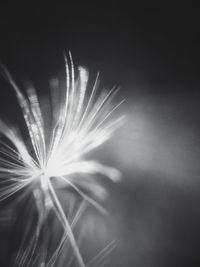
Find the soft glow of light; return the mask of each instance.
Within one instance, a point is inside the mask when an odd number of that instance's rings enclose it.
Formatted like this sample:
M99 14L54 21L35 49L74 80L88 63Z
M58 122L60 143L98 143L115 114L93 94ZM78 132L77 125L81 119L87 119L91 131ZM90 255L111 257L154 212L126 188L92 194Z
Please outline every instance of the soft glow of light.
M32 187L38 210L40 220L44 219L49 209L53 208L63 227L63 236L57 249L53 255L47 261L45 266L49 266L64 242L69 239L75 255L78 262L81 267L85 266L70 225L55 190L53 181L60 182L60 186L71 187L77 191L85 200L99 209L102 209L96 201L82 191L81 186L89 189L93 188L93 194L99 197L104 197L104 191L102 187L93 176L95 173L99 173L115 181L119 180L120 174L116 169L101 164L93 160L85 160L84 156L89 152L96 148L110 138L113 132L123 122L123 116L115 120L110 120L110 117L118 105L114 107L111 106L111 101L115 94L115 90L96 96L98 75L89 98L86 97L88 74L87 70L81 67L79 69L79 74L76 81L72 59L70 54L70 63L69 65L65 56L66 68L66 88L64 101L55 104L55 99L52 99L52 111L50 115L51 127L46 125L47 118L46 118L40 104L35 90L33 86L27 87L27 97L23 95L8 71L3 66L4 75L14 89L19 103L21 107L31 142L32 148L28 147L19 132L14 128L0 121L0 131L12 144L12 146L6 142L1 141L0 172L0 177L7 180L12 181L12 183L2 188L0 192L0 199L3 200L9 197L24 188ZM58 83L52 80L51 85L51 90L57 90ZM23 255L21 262L26 261L29 251ZM42 223L38 224L38 232L40 231ZM73 175L79 175L79 179ZM54 96L57 92L53 92ZM33 149L33 153L29 152Z

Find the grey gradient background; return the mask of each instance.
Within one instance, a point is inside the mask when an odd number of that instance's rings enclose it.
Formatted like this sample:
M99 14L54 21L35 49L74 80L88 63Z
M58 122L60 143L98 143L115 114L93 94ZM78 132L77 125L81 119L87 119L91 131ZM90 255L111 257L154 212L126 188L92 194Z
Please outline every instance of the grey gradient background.
M46 5L28 4L24 5L8 4L0 7L0 59L10 70L20 83L25 79L30 79L42 93L46 92L49 78L58 74L62 78L64 74L62 52L71 50L76 65L83 65L89 68L92 78L98 70L101 74L101 85L110 87L116 84L121 86L118 99L125 97L126 101L119 112L127 114L126 123L101 150L99 154L101 160L119 168L123 174L123 180L117 185L108 185L109 195L104 205L108 207L110 214L105 220L106 227L98 228L100 241L103 234L116 240L118 246L112 255L110 266L137 267L191 267L200 265L200 204L200 127L199 58L199 19L198 8L193 6L158 4L141 5L131 4L99 1L92 4L75 1L71 4L67 0L64 4ZM16 225L7 229L1 215L0 266L8 266L11 255L16 248L14 235L19 231ZM12 90L1 78L0 97L0 115L14 121L20 118Z

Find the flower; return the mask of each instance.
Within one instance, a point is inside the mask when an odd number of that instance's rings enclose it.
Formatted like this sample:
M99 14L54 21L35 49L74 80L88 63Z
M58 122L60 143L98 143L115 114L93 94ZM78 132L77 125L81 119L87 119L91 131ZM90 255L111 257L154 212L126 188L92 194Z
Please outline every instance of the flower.
M63 227L63 234L56 252L60 249L64 242L68 239L72 247L77 260L81 267L85 266L70 224L56 191L56 186L67 188L71 187L87 202L102 210L102 207L90 195L85 193L84 189L88 192L92 192L95 197L103 197L104 189L93 176L98 173L107 177L114 181L119 180L120 174L116 169L104 165L97 161L86 159L86 155L98 147L111 137L112 133L116 130L123 121L123 117L113 120L110 119L111 115L121 103L113 107L111 101L117 92L114 88L108 93L100 93L97 97L98 81L98 74L89 98L87 95L88 72L85 68L79 67L78 72L78 77L76 78L71 54L69 54L70 64L65 55L66 77L66 83L65 94L61 96L60 102L54 100L59 97L56 86L56 80L51 82L53 98L50 103L53 109L47 115L38 99L37 93L33 86L28 85L26 96L22 93L6 68L2 66L4 75L14 89L23 114L31 143L31 149L27 144L16 128L9 126L0 120L0 132L6 137L7 141L0 141L1 146L0 155L0 177L5 184L0 191L0 199L3 200L23 189L29 193L28 188L32 188L32 192L35 200L39 216L37 230L37 237L41 231L42 226L50 210L54 210L56 215ZM52 262L53 255L48 260L44 257L41 261L46 266ZM30 252L26 252L23 256L24 260ZM32 244L32 251L34 246L36 239Z

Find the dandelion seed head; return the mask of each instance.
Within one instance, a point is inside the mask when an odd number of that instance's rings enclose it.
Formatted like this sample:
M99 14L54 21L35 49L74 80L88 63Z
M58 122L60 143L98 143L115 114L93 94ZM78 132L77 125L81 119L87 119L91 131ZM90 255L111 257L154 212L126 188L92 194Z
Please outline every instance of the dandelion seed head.
M0 132L12 143L12 147L5 142L1 141L0 160L0 178L5 178L14 184L5 186L0 192L0 200L6 199L20 190L33 186L33 192L38 210L38 213L42 213L51 207L55 210L64 230L64 235L68 236L75 255L80 266L85 266L66 216L55 190L53 182L55 176L59 184L64 187L71 187L86 201L97 208L101 208L96 201L82 191L83 186L90 191L97 197L101 197L105 196L105 191L94 177L95 174L100 174L114 181L118 180L120 176L119 171L94 160L85 159L86 155L98 147L111 137L112 133L122 124L123 117L112 119L112 114L120 104L113 107L111 103L116 92L114 89L107 93L101 93L97 95L98 75L88 98L87 94L88 72L83 66L78 68L79 73L76 79L75 75L73 63L70 53L70 59L69 64L65 56L66 70L66 84L65 93L59 105L55 102L55 99L51 99L52 109L49 114L44 113L36 92L33 86L28 85L27 92L27 97L22 93L8 71L3 66L4 75L14 89L23 114L31 143L32 150L28 147L26 142L15 128L11 127L0 121ZM51 89L58 90L58 80L55 79L50 82ZM51 120L51 125L47 127L46 122ZM41 195L44 200L43 208L41 204Z

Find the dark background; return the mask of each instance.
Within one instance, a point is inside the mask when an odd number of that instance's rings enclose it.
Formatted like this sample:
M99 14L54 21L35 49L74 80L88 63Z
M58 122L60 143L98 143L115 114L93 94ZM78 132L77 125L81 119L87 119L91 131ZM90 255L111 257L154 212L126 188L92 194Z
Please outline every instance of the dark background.
M158 4L135 4L129 5L122 1L118 4L113 1L89 3L77 1L44 5L27 3L19 6L11 2L0 6L0 59L9 69L20 84L26 79L32 80L40 92L44 92L48 86L48 79L56 75L63 78L64 72L63 51L71 50L75 65L87 66L93 78L97 70L101 72L102 86L120 85L121 89L118 98L125 98L126 102L121 109L127 116L126 123L105 146L102 158L121 170L124 178L121 183L110 188L107 202L110 215L109 224L112 230L107 230L118 245L112 256L111 266L137 267L184 266L191 267L200 265L200 229L200 190L199 143L200 126L199 117L200 113L199 88L200 83L199 72L200 53L199 28L199 11L198 6ZM11 88L1 79L0 85L0 115L14 121L17 117L15 97ZM7 266L11 248L10 233L5 234L3 225L2 227L1 250L1 266Z

